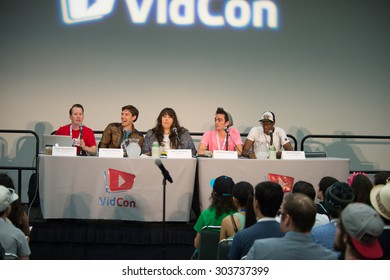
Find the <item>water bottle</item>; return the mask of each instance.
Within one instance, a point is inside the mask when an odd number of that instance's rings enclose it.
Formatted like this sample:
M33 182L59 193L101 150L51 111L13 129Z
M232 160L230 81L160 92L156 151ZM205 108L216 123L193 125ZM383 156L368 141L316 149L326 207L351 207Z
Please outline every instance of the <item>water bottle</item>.
M269 150L268 160L269 159L276 159L276 149L274 145L270 145Z
M155 158L159 158L160 156L160 147L158 142L156 141L155 140L152 144L152 157Z

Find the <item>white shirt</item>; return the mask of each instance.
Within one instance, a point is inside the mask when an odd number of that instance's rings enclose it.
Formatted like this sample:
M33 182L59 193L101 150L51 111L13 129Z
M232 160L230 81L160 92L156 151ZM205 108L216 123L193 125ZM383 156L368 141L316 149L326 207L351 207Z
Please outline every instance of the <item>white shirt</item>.
M270 136L265 134L262 126L257 126L259 127L253 127L250 131L247 137L247 139L248 139L254 142L253 145L253 152L256 154L260 153L269 152L268 151L270 144ZM274 127L273 138L273 143L276 148L276 152L281 151L283 145L290 142L287 136L285 131L281 128L277 127Z

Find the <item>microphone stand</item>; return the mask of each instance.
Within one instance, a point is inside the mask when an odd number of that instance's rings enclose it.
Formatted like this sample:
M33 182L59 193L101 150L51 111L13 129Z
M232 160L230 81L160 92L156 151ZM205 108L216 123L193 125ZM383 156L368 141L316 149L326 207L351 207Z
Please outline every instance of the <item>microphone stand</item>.
M166 238L166 180L165 176L162 183L163 187L163 235L162 254L162 259L165 260L166 258L166 247L167 243Z

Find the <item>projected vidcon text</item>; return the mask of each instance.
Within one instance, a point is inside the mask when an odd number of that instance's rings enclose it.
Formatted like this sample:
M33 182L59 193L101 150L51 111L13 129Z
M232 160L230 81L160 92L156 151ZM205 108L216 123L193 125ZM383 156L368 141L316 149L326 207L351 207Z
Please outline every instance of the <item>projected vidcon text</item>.
M159 25L190 26L201 24L208 27L221 27L246 28L265 29L263 28L276 29L279 27L279 13L277 5L273 1L267 0L250 1L244 0L230 0L225 1L217 0L123 0L131 23L138 25L143 25L153 22ZM100 20L111 15L114 12L115 0L61 0L62 20L67 24L72 24Z

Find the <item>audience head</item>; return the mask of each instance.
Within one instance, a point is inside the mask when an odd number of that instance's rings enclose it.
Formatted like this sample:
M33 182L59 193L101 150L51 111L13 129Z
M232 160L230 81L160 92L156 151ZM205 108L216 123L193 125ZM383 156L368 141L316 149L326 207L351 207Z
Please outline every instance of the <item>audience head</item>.
M309 233L311 230L315 222L317 211L316 205L312 199L306 195L301 193L292 193L284 197L285 198L281 208L280 214L281 218L280 225L282 232L295 231L303 233Z
M390 183L390 172L379 172L374 175L374 186L381 185L386 185L389 181Z
M324 206L332 218L339 218L341 211L350 203L354 202L354 196L352 188L346 183L342 182L337 182L333 184L326 190L324 200Z
M248 182L242 181L238 183L233 187L232 196L233 194L233 201L237 208L245 209L246 214L245 215L245 228L250 226L256 223L256 216L254 212L253 205L253 201L254 191L253 186Z
M380 259L383 255L383 251L377 238L382 234L384 227L383 222L378 213L369 205L362 203L349 203L341 213L340 222L338 226L338 230L336 231L335 248L336 250L346 252L346 250L355 257L367 259Z
M323 200L327 189L333 184L339 181L335 178L330 176L326 176L322 178L321 179L318 185L319 185L319 189L317 194L317 198Z
M4 173L0 173L0 185L2 185L8 188L15 190L14 184L11 178L8 174Z
M211 207L216 208L217 217L221 215L222 213L231 211L236 209L232 199L232 191L235 184L233 180L229 176L222 175L211 181L210 183L213 188L211 196Z
M0 185L0 215L3 216L4 212L8 209L11 204L19 198L18 196L13 189L8 188L2 185Z
M260 183L256 185L255 190L255 199L254 203L256 208L258 208L262 216L274 218L277 214L283 201L284 194L282 187L278 184L274 182L269 181L265 181Z
M314 202L316 195L316 193L314 187L311 183L304 181L297 181L294 185L292 191L292 193L301 193L306 195L312 199Z
M371 191L370 196L370 200L372 205L379 214L383 217L385 222L389 225L390 219L390 182L389 182L385 185L378 185L374 187Z
M365 203L369 205L371 205L370 198L370 193L373 187L372 183L368 176L364 174L358 174L352 177L351 184L350 184L354 192L355 197L354 201L356 202L360 202Z

